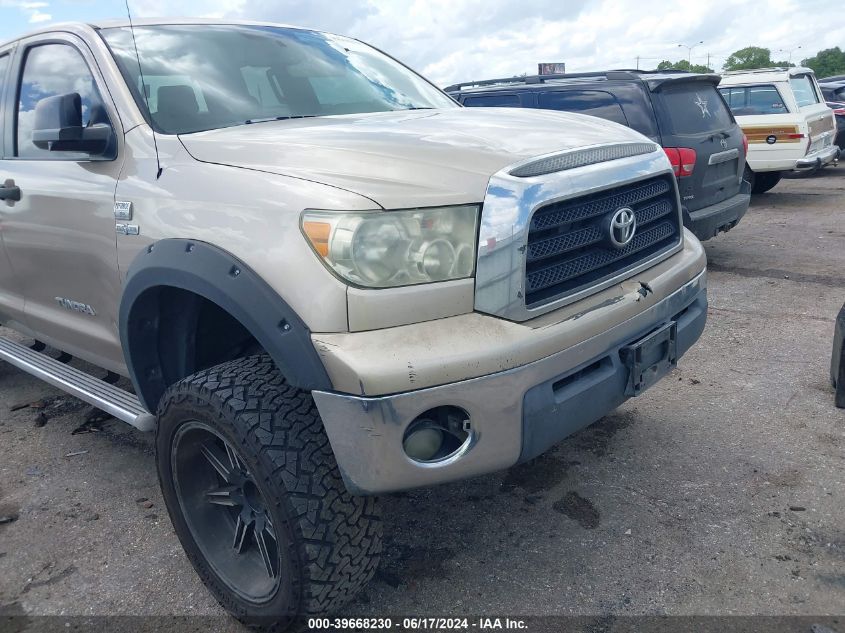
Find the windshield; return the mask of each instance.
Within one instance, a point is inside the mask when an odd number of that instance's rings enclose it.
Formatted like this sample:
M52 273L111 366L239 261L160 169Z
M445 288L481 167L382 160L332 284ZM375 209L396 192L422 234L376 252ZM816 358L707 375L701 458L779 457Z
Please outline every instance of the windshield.
M222 25L168 25L136 28L137 58L130 28L110 28L101 31L141 109L160 133L180 134L280 118L308 117L417 109L460 107L455 102L427 81L390 57L356 40L312 31L277 27Z

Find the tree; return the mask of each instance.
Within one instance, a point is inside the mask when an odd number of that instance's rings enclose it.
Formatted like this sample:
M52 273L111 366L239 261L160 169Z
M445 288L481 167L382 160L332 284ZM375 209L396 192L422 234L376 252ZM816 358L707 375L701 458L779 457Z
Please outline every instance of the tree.
M770 49L756 46L750 46L734 52L727 58L724 65L724 69L728 71L764 68L775 66L777 64L771 60L771 53ZM781 62L782 66L787 64Z
M662 60L657 66L657 70L670 70L668 69L682 70L697 73L710 73L714 72L713 70L704 65L692 64L692 65L686 60L682 60L675 62L671 62L667 60Z
M803 60L802 64L813 69L816 75L821 78L833 75L845 74L845 53L838 47L832 48L819 51L815 56Z

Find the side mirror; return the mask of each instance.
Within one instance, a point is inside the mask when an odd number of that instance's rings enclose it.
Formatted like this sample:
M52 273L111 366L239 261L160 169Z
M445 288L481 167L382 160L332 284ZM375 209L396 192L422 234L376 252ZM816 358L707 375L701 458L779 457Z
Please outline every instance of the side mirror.
M59 152L83 152L95 156L102 156L111 148L114 132L108 123L97 123L83 128L81 98L77 92L44 98L36 104L32 137L33 144L40 149Z

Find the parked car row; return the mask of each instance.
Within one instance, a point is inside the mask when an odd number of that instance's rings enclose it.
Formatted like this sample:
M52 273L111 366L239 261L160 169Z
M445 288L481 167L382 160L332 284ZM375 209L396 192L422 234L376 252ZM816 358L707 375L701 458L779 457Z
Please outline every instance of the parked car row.
M717 91L718 75L670 72L609 71L592 73L522 77L463 83L447 87L446 91L463 105L470 107L515 107L560 110L596 116L629 126L661 145L669 158L677 178L683 207L684 223L700 240L706 240L735 226L747 211L750 199L749 185L743 181L747 147L742 131Z
M560 110L593 115L627 125L661 144L673 164L681 191L686 225L703 241L736 225L746 211L749 193L763 193L776 185L784 172L816 170L839 160L842 130L845 125L845 104L829 106L825 101L845 100L845 83L827 83L824 94L810 68L779 68L726 73L722 76L678 71L619 71L506 78L461 83L448 86L445 91L467 107L515 107Z

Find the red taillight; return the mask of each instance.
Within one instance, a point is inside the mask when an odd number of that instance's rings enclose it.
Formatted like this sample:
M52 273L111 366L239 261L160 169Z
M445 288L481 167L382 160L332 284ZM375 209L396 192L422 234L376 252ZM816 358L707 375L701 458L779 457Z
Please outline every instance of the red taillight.
M747 136L743 133L742 137L744 152L744 153L747 157L748 154L748 149L749 145Z
M791 139L802 139L806 136L802 133L790 133L786 135L786 138Z
M675 176L678 177L680 176L680 156L678 150L675 148L663 148L672 166Z
M684 177L692 175L695 165L697 156L695 150L690 148L676 148L666 147L664 150L673 168L674 173L676 177Z
M833 113L836 115L841 116L845 116L845 108L836 108L838 109L833 109Z

